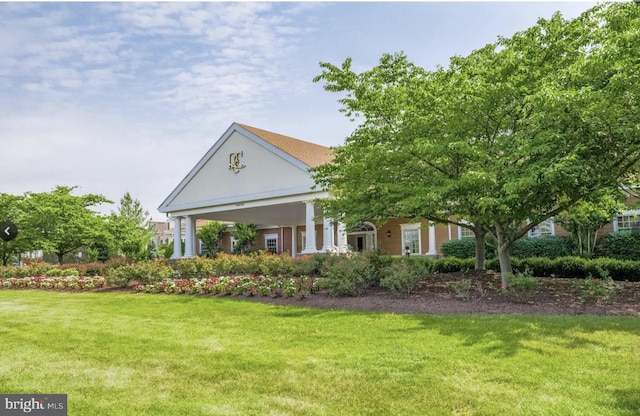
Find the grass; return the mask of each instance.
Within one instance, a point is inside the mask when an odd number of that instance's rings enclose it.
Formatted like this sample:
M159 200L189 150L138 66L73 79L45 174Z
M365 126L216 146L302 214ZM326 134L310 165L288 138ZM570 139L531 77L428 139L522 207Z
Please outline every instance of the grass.
M456 316L402 315L323 310L276 306L225 298L117 293L82 293L0 290L0 393L68 393L69 415L543 415L635 415L640 407L640 320L628 317L500 316Z

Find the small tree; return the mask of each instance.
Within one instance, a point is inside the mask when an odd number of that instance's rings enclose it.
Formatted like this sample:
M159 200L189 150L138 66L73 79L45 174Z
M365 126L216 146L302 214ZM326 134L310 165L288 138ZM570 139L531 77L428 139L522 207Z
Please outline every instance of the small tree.
M590 257L594 254L594 250L598 239L598 233L601 227L610 222L617 215L625 209L624 203L620 200L620 196L604 195L598 203L581 202L568 210L555 217L555 221L570 232L578 255L585 257Z
M216 221L212 221L202 226L200 230L198 230L197 235L198 237L206 246L209 249L210 255L215 256L219 252L220 248L220 242L227 228L226 224Z
M243 253L252 246L257 236L257 224L235 223L235 231L233 232L233 236L236 240L236 245L234 251L235 254L239 254Z
M140 260L146 259L149 255L148 250L153 233L149 218L149 213L144 209L139 201L132 198L129 192L126 192L120 201L120 205L117 212L112 212L108 218L108 228L113 237L113 242L114 250L117 254L121 254L131 259Z

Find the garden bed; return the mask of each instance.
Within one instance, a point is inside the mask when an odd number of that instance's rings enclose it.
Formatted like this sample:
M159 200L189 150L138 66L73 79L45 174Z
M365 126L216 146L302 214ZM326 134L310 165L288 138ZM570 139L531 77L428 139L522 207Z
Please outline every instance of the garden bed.
M607 300L582 299L575 287L576 279L556 278L541 278L541 285L534 293L521 295L500 293L500 275L492 272L438 273L426 279L413 294L403 297L399 297L382 288L369 288L356 297L330 297L327 291L319 291L302 300L291 298L251 297L245 299L261 302L284 305L295 305L316 308L341 309L409 314L528 314L571 315L586 314L599 315L640 316L640 282L619 282L621 289L617 291ZM468 300L462 299L450 289L449 283L471 278L471 287Z

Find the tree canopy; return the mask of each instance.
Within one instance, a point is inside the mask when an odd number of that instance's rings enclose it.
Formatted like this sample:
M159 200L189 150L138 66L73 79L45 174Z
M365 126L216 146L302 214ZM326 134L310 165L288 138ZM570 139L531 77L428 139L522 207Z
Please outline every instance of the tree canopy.
M52 192L34 193L27 193L24 202L24 229L25 237L30 243L32 248L55 253L60 264L64 255L77 249L88 245L93 242L107 239L104 223L91 208L102 203L112 203L102 195L88 194L80 196L72 195L72 192L78 187L58 186Z
M540 19L535 26L472 52L468 57L452 57L448 67L429 72L411 63L403 53L383 55L378 66L359 74L352 71L349 58L340 67L321 62L322 73L313 80L324 81L326 91L347 93L340 101L347 116L362 121L342 146L334 148L335 160L314 170L316 185L333 193L333 198L321 201L327 214L351 224L367 219L397 216L472 224L478 241L488 232L496 238L504 284L512 269L508 251L511 244L537 224L582 202L596 201L603 190L616 190L637 173L640 156L640 63L636 46L640 44L640 8L630 2L599 5L568 22L557 12L550 20Z
M0 240L0 258L4 265L19 258L21 253L41 250L45 253L54 254L61 265L65 256L81 251L94 260L105 260L115 255L122 255L132 259L143 259L149 255L148 248L153 233L147 211L127 192L120 201L120 207L109 215L102 215L94 209L101 204L113 202L98 194L75 195L78 186L58 186L50 192L26 192L20 196L0 193L0 221L11 220L17 225L19 232L15 239L7 242Z

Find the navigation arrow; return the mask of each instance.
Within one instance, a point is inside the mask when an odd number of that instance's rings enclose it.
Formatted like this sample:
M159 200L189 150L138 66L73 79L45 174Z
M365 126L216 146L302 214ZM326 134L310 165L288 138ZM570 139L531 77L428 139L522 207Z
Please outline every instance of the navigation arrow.
M5 241L10 241L14 239L17 235L18 234L18 230L15 224L9 221L6 221L1 224L0 225L0 238Z

